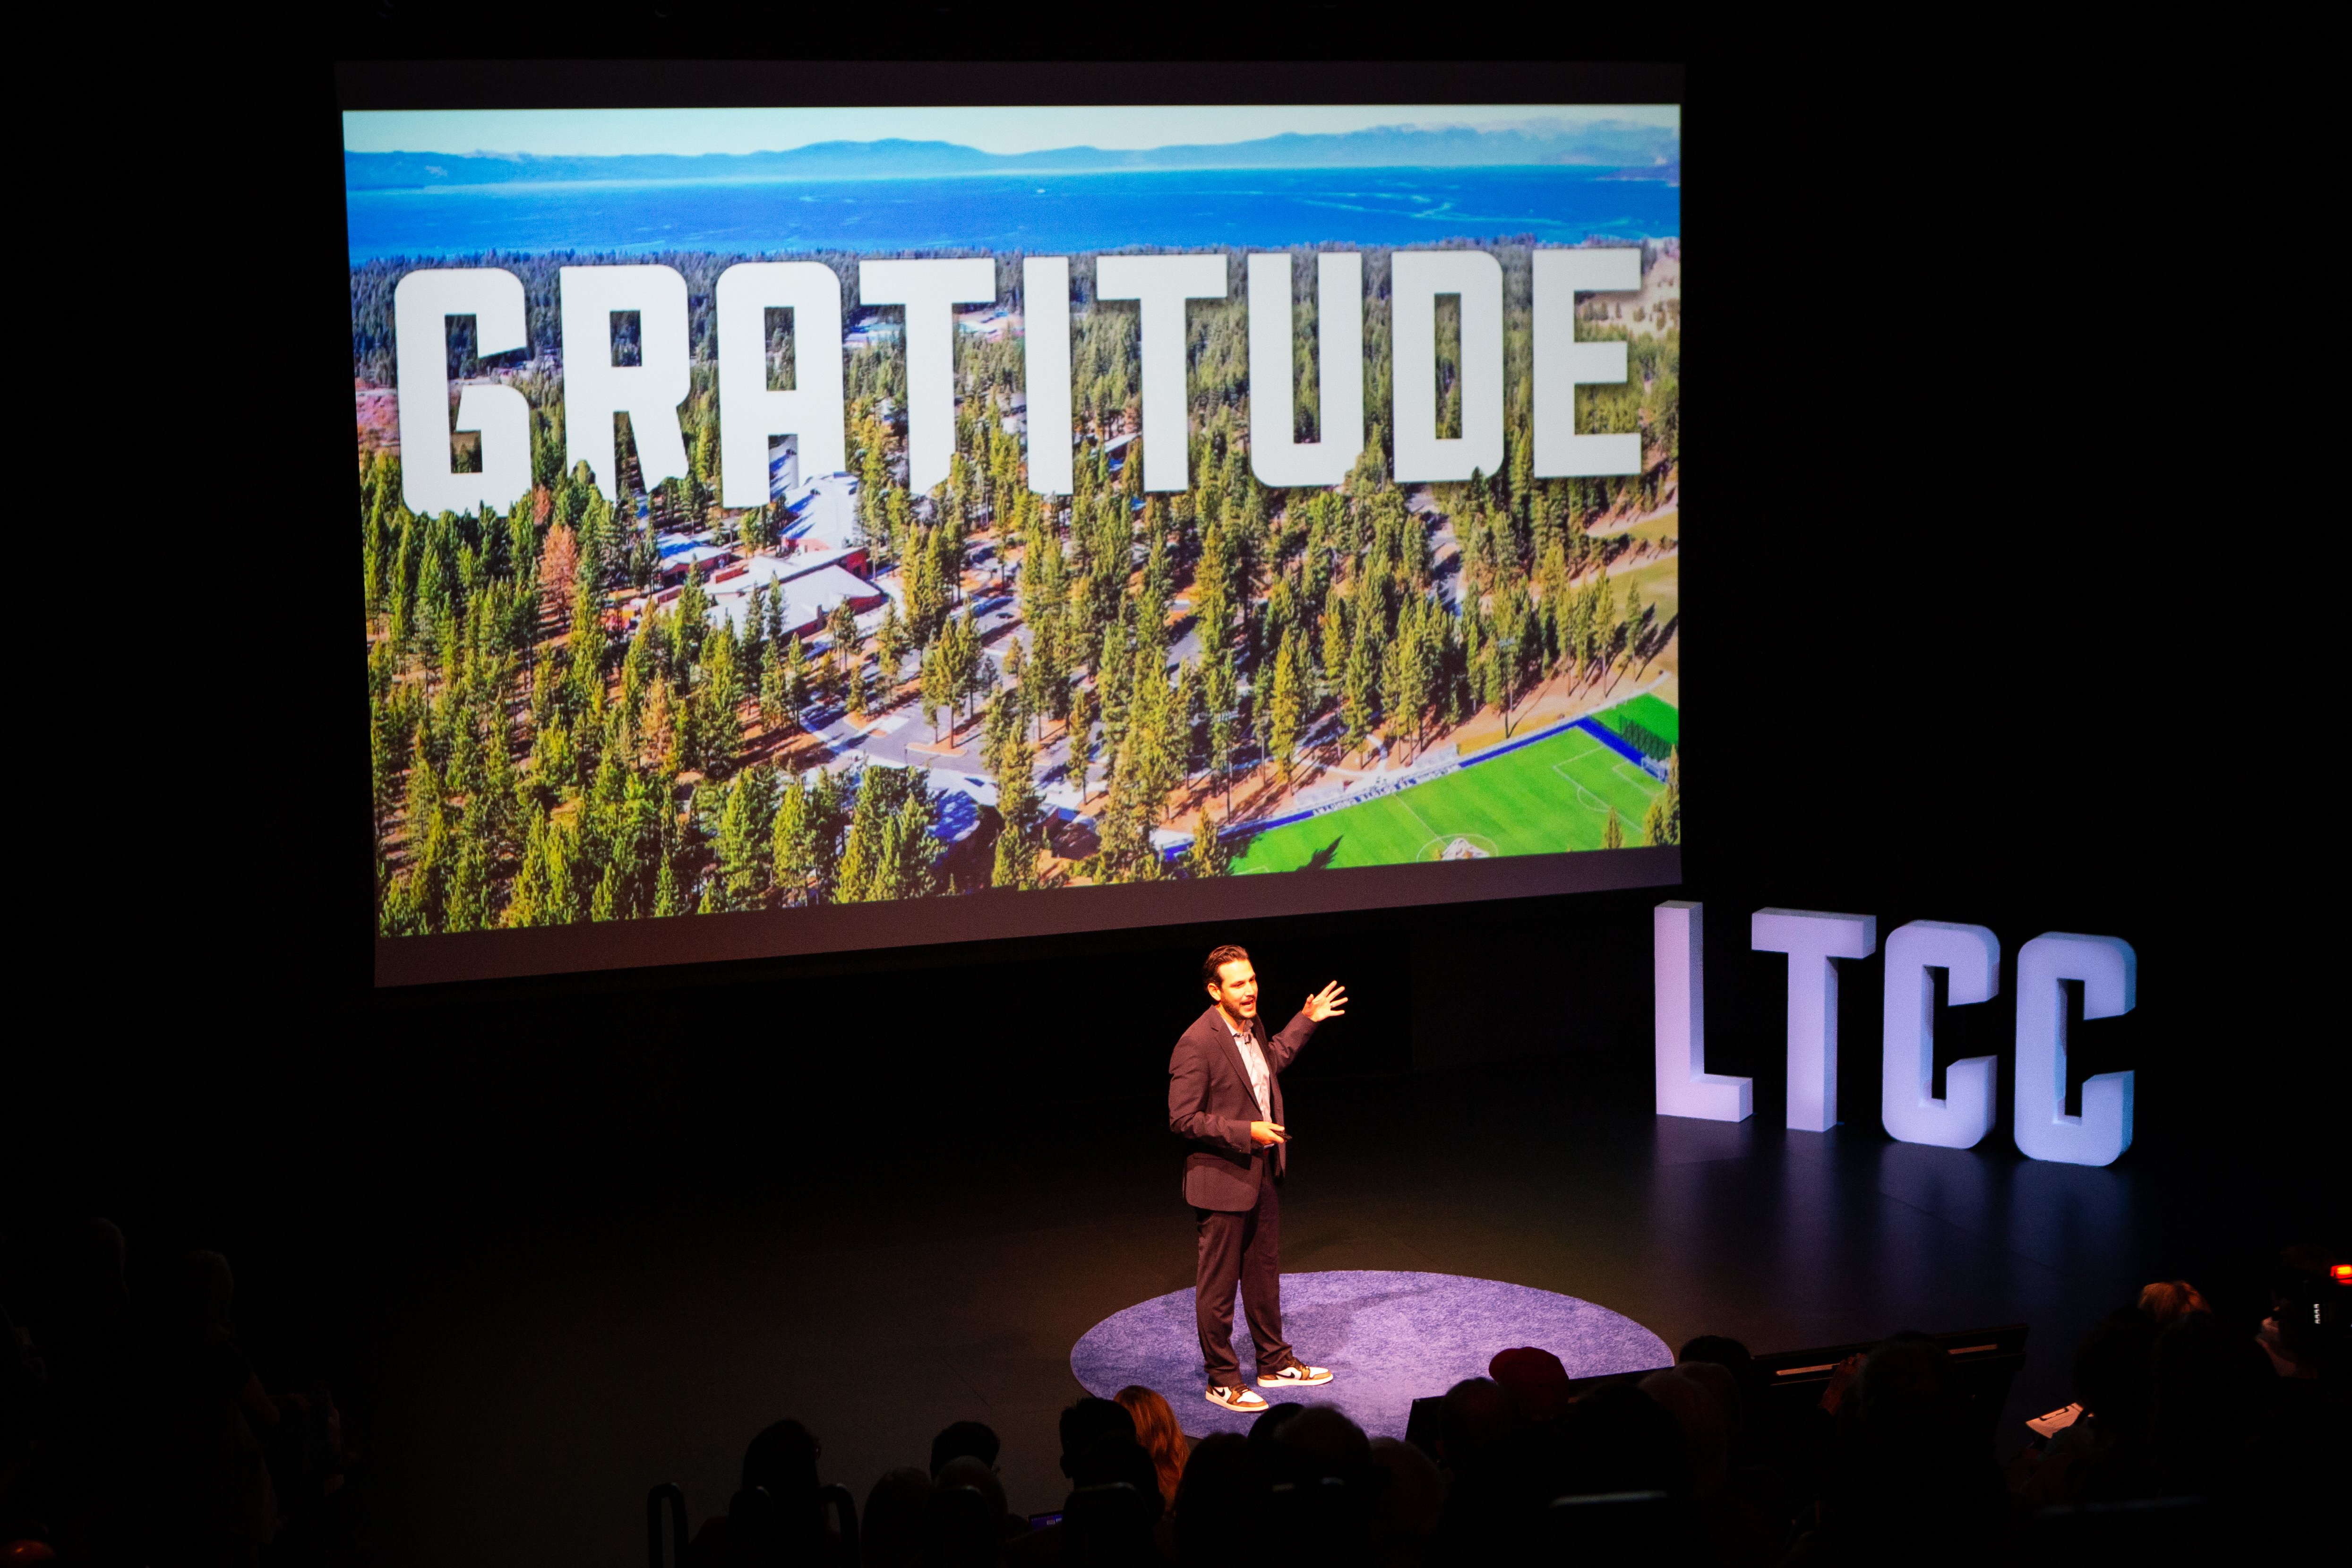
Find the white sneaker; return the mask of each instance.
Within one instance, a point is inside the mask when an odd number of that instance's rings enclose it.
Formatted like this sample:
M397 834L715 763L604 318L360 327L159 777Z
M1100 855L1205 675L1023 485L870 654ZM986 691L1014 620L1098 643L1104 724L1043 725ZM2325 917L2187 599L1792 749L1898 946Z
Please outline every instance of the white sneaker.
M1333 1375L1328 1368L1296 1364L1258 1379L1257 1386L1262 1389L1285 1389L1322 1385L1332 1381Z
M1251 1413L1258 1413L1268 1409L1267 1402L1255 1393L1244 1387L1232 1386L1212 1386L1205 1392L1208 1402L1226 1408Z

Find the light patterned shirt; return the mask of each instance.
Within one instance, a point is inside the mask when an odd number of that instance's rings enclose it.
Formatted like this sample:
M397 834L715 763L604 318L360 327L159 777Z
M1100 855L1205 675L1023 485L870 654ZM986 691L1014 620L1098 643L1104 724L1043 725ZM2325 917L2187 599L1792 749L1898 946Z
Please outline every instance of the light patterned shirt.
M1255 1038L1254 1028L1234 1029L1230 1019L1219 1009L1219 1017L1231 1034L1243 1060L1262 1120L1271 1120L1269 1088L1270 1073L1263 1052Z

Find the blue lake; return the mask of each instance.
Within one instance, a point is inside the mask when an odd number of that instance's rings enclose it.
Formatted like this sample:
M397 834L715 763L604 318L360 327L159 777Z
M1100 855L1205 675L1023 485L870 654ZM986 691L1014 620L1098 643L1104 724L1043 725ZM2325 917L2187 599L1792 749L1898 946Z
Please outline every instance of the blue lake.
M1553 243L1679 235L1679 187L1658 181L1615 178L1603 169L1554 167L1139 172L821 182L523 183L347 193L351 256L354 263L389 256L446 256L482 253L853 250L866 253L953 246L1058 253L1139 246L1424 245L1446 239L1528 235Z

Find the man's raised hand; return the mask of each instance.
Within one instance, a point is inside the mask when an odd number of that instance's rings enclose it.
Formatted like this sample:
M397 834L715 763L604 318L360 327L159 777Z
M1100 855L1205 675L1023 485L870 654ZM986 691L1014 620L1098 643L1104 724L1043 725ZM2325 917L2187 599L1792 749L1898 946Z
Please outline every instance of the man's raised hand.
M1320 992L1310 995L1303 1009L1311 1021L1319 1023L1332 1017L1343 1014L1348 998L1343 988L1337 981L1328 984Z
M1250 1135L1254 1144L1263 1146L1286 1143L1286 1131L1283 1124L1266 1121L1254 1121L1249 1125Z

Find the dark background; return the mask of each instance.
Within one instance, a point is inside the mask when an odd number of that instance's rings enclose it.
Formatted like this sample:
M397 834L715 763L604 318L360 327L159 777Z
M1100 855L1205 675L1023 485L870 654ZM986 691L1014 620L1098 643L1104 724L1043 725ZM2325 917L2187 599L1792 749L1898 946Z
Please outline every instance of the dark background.
M2309 553L2294 431L2307 413L2232 310L2198 311L2183 191L2216 172L2188 123L2203 99L2192 68L2059 49L1868 53L1823 37L1535 33L1502 9L1448 40L1394 35L1357 8L1252 6L1251 56L1365 57L1346 69L1192 65L989 71L985 99L1545 101L1595 97L1591 75L1476 57L1687 58L1693 506L1685 537L1686 883L1679 889L381 993L372 988L353 591L336 57L601 53L791 57L827 98L947 101L974 66L824 67L929 35L968 62L1011 47L982 13L913 7L887 37L709 5L565 7L559 38L514 8L395 2L351 7L274 37L184 16L184 41L74 106L80 153L48 167L25 209L56 260L20 277L18 345L80 482L28 488L155 570L99 593L38 572L18 635L20 883L38 900L17 941L21 1015L0 1051L0 1234L28 1249L62 1217L103 1212L130 1232L135 1287L187 1246L232 1256L247 1335L366 1400L400 1322L400 1283L551 1227L599 1227L677 1201L772 1202L812 1170L967 1190L1048 1147L1073 1119L1156 1126L1167 1043L1199 1006L1194 967L1213 940L1246 943L1276 1003L1339 977L1356 1005L1295 1071L1298 1086L1489 1064L1496 1094L1534 1058L1572 1059L1598 1095L1644 1104L1650 1060L1649 907L1668 895L1707 905L1709 1069L1754 1076L1759 1123L1780 1120L1783 958L1745 950L1748 913L1769 904L1987 924L2003 939L2001 998L1940 1019L1939 1058L2001 1053L2004 1143L2015 950L2042 930L2120 935L2139 953L2138 1011L2074 1030L2071 1075L2137 1071L2137 1160L2203 1162L2231 1234L2182 1234L2183 1270L2343 1230L2321 1181L2346 1087L2317 913L2340 841L2300 740L2317 715L2321 555ZM1842 1116L1876 1135L1878 959L1844 966ZM1092 20L1061 43L1077 58L1202 57L1137 26ZM695 77L644 67L644 101L693 94ZM1446 1106L1445 1135L1476 1138L1476 1106Z

